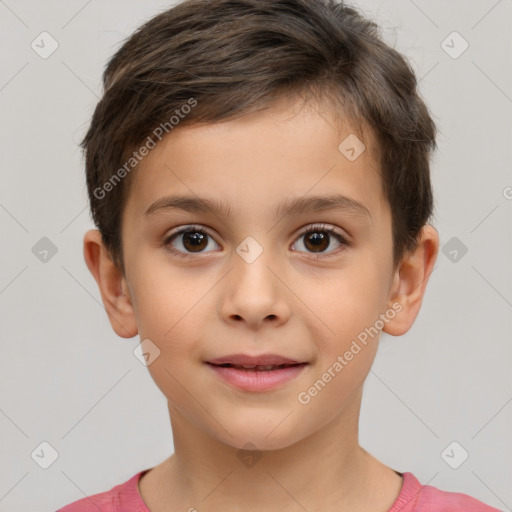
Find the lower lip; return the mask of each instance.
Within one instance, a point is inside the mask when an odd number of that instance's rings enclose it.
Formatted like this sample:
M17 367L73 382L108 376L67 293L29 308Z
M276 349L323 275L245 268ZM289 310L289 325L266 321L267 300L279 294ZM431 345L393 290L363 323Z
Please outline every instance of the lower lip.
M254 391L258 392L274 389L288 382L299 375L303 370L306 365L306 363L273 370L264 370L240 369L232 367L227 367L217 366L207 363L210 368L222 379L229 384L237 388L247 391Z

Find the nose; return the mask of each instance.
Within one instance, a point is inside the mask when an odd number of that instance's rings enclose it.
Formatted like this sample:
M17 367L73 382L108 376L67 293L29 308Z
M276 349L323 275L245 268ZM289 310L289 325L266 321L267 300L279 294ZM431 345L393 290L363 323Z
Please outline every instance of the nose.
M234 253L233 261L234 267L224 281L223 290L220 301L220 314L225 322L233 324L244 324L250 329L255 330L266 324L270 326L277 327L286 323L290 316L289 294L284 277L268 258L264 257L265 251L261 256L250 264Z

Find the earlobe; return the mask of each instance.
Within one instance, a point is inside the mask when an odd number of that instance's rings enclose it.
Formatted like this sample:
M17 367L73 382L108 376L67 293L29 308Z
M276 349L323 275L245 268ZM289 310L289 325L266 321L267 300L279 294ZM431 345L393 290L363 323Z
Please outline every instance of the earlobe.
M138 332L134 311L126 280L119 268L115 265L103 243L101 234L98 230L94 229L85 232L83 250L85 261L99 288L104 306L113 329L120 336L124 338L133 338Z
M395 273L392 285L390 290L389 307L396 303L402 307L397 314L384 326L383 331L394 336L403 335L411 328L419 312L428 282L436 261L439 249L439 235L433 226L426 224L423 228L417 248L405 256Z

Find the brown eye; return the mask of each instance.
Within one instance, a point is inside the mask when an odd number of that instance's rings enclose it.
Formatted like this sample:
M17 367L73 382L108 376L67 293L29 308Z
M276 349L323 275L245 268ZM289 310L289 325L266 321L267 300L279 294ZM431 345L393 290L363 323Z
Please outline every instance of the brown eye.
M193 232L187 232L183 233L183 246L188 250L192 252L199 252L207 246L207 239L208 235L201 232L195 231Z
M164 244L172 253L186 257L190 254L197 253L203 253L212 252L204 250L211 245L210 240L214 239L206 232L198 226L188 226L171 235L165 239Z
M311 226L308 230L299 235L299 241L303 239L302 245L304 246L306 252L314 254L329 256L338 254L341 251L347 246L351 245L345 237L332 228L328 228L323 224ZM331 248L334 242L334 249L327 251L330 246ZM298 243L296 242L294 246Z
M304 244L308 250L312 250L314 252L323 252L329 245L330 235L325 233L320 232L310 232L305 235L305 242Z

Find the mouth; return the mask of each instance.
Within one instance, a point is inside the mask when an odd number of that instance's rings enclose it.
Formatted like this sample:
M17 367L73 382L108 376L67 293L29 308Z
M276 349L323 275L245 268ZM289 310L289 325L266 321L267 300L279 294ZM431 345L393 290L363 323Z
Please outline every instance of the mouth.
M304 364L300 360L288 358L277 354L268 353L255 356L244 354L233 354L209 360L205 362L218 366L227 365L252 368L262 366L287 366L299 364Z
M243 355L236 355L220 358L205 362L215 373L224 382L233 387L246 391L259 392L271 390L282 386L297 377L309 363L302 362L270 354L265 356L254 357Z
M226 368L233 368L241 370L267 371L278 370L291 367L304 365L308 363L294 363L290 364L268 365L243 365L227 363L219 364L207 363L216 366Z

